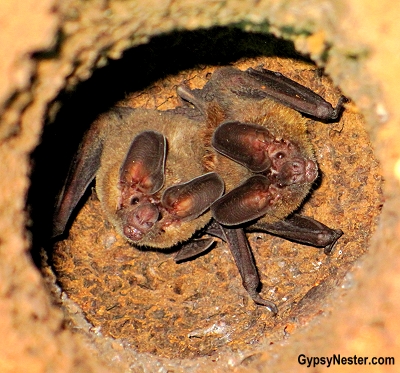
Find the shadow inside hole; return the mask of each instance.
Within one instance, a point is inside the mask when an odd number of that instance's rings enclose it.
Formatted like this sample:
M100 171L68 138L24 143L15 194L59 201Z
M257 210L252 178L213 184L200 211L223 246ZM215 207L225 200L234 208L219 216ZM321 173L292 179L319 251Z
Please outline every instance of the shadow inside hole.
M226 65L239 59L261 56L275 56L305 59L294 50L293 43L281 40L269 35L254 33L247 33L235 28L216 27L212 29L176 32L154 37L148 44L139 46L126 51L120 60L109 61L108 65L95 71L90 79L59 93L53 104L60 107L55 116L51 118L51 106L49 109L41 144L37 147L32 156L34 165L31 179L32 184L28 197L28 204L32 220L31 230L33 234L33 255L36 260L38 248L46 244L51 236L52 224L52 216L57 194L64 183L70 163L86 130L98 115L108 109L131 92L140 91L154 82L170 74L175 74L182 70L201 65ZM75 210L79 211L79 205Z

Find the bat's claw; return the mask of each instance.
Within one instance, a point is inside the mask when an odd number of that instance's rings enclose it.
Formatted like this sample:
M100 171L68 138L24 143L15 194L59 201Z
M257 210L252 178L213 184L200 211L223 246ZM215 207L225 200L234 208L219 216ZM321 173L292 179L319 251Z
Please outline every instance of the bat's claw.
M330 119L332 120L336 120L341 114L344 109L344 104L349 101L345 96L341 96L336 106L332 111Z
M275 317L278 312L278 309L276 305L272 301L264 299L256 292L252 293L249 293L249 294L255 303L266 307L272 312Z

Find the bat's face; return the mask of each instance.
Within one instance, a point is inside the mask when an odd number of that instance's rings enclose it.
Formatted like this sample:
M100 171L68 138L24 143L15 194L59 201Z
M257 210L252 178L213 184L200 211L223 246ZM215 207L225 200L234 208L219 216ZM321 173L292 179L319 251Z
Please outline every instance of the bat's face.
M62 232L73 209L92 179L96 177L96 191L107 219L116 227L117 231L131 243L158 248L167 248L185 241L176 260L187 259L207 249L214 240L207 238L190 241L193 235L200 231L219 237L228 243L234 256L245 287L256 302L267 306L276 313L276 307L271 302L261 299L257 292L258 278L243 228L256 223L257 227L294 240L321 247L328 253L343 232L333 230L309 218L287 218L302 202L318 175L318 168L307 134L306 121L295 109L325 119L335 119L340 111L341 101L335 110L318 95L290 80L267 70L253 70L241 71L230 67L218 69L203 89L191 91L182 85L177 93L195 107L184 106L167 112L151 110L124 108L115 108L99 117L85 137L62 194L55 217L55 234Z

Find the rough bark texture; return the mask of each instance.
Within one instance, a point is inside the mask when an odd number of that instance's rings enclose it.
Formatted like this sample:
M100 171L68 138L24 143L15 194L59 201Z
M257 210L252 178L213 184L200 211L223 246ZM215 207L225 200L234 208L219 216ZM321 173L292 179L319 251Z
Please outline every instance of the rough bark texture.
M60 2L27 0L22 3L3 1L0 5L0 21L2 28L0 39L0 159L0 306L2 339L0 343L0 371L5 372L91 372L154 371L162 369L173 371L235 371L239 372L292 371L301 368L296 358L301 354L318 357L340 354L344 356L394 356L397 364L400 341L400 323L397 315L400 304L400 212L399 184L400 180L400 109L398 105L400 73L398 69L400 56L398 17L400 5L392 1L299 1L177 1L171 2L147 1L64 1ZM377 228L368 246L354 249L368 252L346 276L343 283L334 277L314 286L298 305L294 321L283 325L281 331L285 338L276 338L271 345L268 340L252 349L251 345L218 355L185 358L157 356L133 351L120 342L104 337L99 328L92 328L79 318L80 310L68 300L61 302L61 296L55 287L52 297L40 272L34 264L29 251L32 239L25 229L30 216L25 208L32 169L30 154L40 142L45 119L50 123L63 112L58 110L81 82L90 78L96 69L105 65L108 58L118 59L126 49L148 42L152 36L160 35L149 54L158 52L165 40L161 34L184 29L189 30L234 24L246 31L270 32L278 36L293 39L297 50L310 55L353 102L366 120L365 128L373 145L384 179L384 204ZM179 66L180 58L176 58L176 72L200 64L217 63L204 55L200 61L193 61L187 66ZM364 180L365 167L355 168L355 179ZM153 65L141 66L146 71L161 71L157 60ZM347 148L348 152L367 152L360 139L357 149ZM355 207L353 230L360 230ZM141 55L140 46L136 51L137 61L150 59ZM390 366L373 366L374 371L388 371ZM174 33L177 44L186 37L181 33ZM35 178L35 188L47 187ZM350 365L347 370L359 371L359 365ZM158 77L156 73L148 78L147 85ZM192 42L188 50L202 46ZM252 56L252 51L235 57ZM235 59L221 58L221 62L230 62ZM164 63L161 53L159 64ZM160 86L154 85L155 94ZM45 279L50 282L51 272ZM165 72L174 73L169 67Z

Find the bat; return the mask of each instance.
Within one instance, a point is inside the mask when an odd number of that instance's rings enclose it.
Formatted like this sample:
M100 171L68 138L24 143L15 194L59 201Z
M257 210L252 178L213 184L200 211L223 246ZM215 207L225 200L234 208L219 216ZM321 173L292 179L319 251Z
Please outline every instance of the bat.
M193 105L206 119L204 140L211 170L218 173L225 182L226 193L211 205L211 210L214 221L208 228L207 232L227 242L234 258L245 288L256 303L267 306L273 313L277 314L277 307L273 302L261 298L257 290L260 284L258 273L244 231L264 231L290 240L317 247L323 247L326 254L330 254L334 245L343 233L340 229L332 229L314 219L294 213L307 195L318 176L318 166L307 133L307 122L302 113L324 122L335 121L341 114L346 98L342 96L335 107L309 89L276 72L264 69L250 69L242 71L232 67L225 67L217 70L202 89L189 90L184 84L178 88L178 94ZM245 168L249 173L239 172L239 168Z
M177 92L184 104L174 110L162 111L116 107L100 116L93 124L83 140L60 197L54 216L54 236L64 231L71 214L91 181L96 177L96 191L106 217L127 240L136 245L165 248L180 244L180 249L174 259L178 262L189 259L207 250L217 237L228 243L245 288L256 303L268 307L275 315L278 309L272 301L261 298L258 291L260 282L255 263L245 233L249 231L263 231L305 244L323 248L326 255L331 252L335 243L343 233L340 229L332 229L317 221L294 213L309 192L318 175L318 167L307 133L307 122L302 113L322 121L334 121L339 117L346 99L341 97L335 108L316 93L278 73L263 69L241 71L232 67L224 67L217 70L202 89L191 90L184 85L178 87Z
M63 233L72 212L92 180L96 178L96 191L107 219L115 226L116 230L130 242L136 245L157 248L166 248L187 240L197 231L205 226L211 218L209 208L213 202L223 194L224 184L219 175L213 172L205 172L202 163L202 147L197 138L199 123L185 116L171 112L161 113L155 110L135 109L124 107L117 107L102 115L92 124L79 149L56 207L53 223L53 237Z

